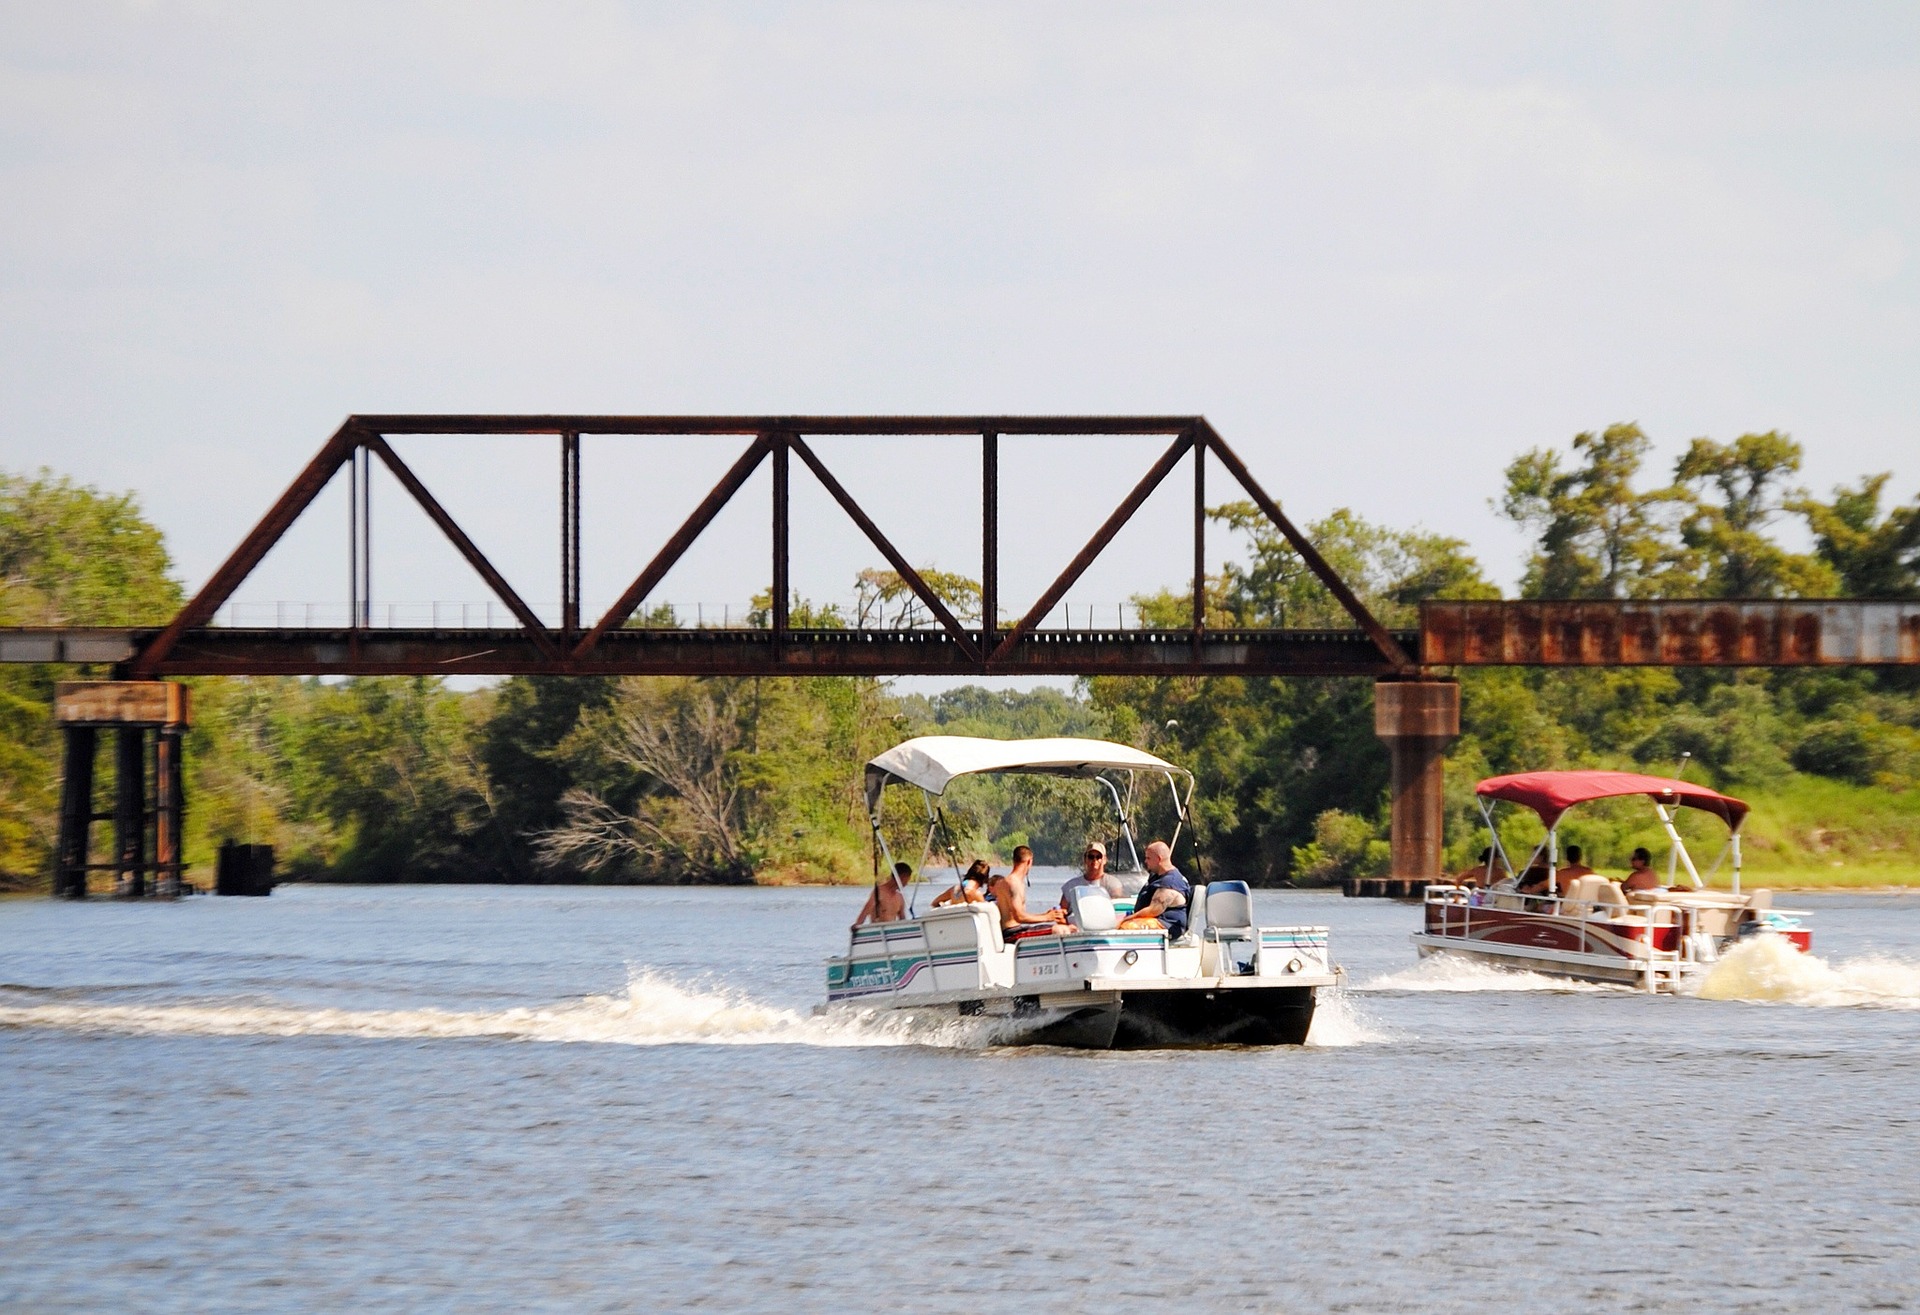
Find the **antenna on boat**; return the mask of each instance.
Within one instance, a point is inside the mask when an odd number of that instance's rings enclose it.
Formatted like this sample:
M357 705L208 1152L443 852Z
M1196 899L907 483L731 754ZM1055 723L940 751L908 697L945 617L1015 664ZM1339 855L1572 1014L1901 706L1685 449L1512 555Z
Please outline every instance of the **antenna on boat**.
M1688 763L1692 756L1691 751L1683 751L1680 756L1679 761L1674 772L1674 779L1681 779Z

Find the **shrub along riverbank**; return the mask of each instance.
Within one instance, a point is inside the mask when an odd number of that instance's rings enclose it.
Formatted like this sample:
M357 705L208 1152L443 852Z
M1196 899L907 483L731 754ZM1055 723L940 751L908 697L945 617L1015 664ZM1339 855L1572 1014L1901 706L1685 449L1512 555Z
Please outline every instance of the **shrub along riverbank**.
M188 855L202 879L221 840L274 844L288 876L344 881L861 882L871 871L858 768L870 755L910 734L1093 735L1136 743L1193 769L1200 780L1198 834L1214 866L1262 882L1324 883L1385 871L1386 759L1373 734L1368 681L1101 677L1072 692L959 689L925 698L866 679L515 679L460 693L431 678L197 680L189 756ZM1448 754L1447 863L1464 868L1483 842L1470 788L1479 776L1543 767L1612 766L1667 773L1686 752L1689 775L1750 799L1748 882L1783 886L1920 884L1920 671L1494 670L1463 673L1463 735ZM1800 449L1778 433L1693 443L1664 483L1644 477L1645 436L1627 424L1516 458L1495 507L1533 537L1521 592L1530 597L1920 595L1920 502L1883 508L1885 476L1869 477L1822 500L1792 486ZM0 624L154 624L180 605L162 538L131 500L42 475L0 477ZM58 745L47 716L56 668L0 667L0 872L15 889L45 884L54 832ZM1310 537L1388 625L1408 625L1421 599L1499 594L1458 540L1377 526L1339 510L1308 527ZM1107 826L1089 792L1055 780L964 781L946 809L968 855L1033 843L1042 861L1064 862ZM1207 583L1209 624L1325 626L1348 622L1295 555L1244 503L1212 512L1243 543L1243 557ZM1621 868L1634 844L1660 847L1642 802L1577 809L1563 831L1598 867ZM857 617L793 600L795 625L913 624L914 599L889 572L867 571L857 581ZM1149 624L1188 625L1191 597L1168 592L1134 600ZM929 576L959 616L978 619L978 586L956 574ZM920 823L897 807L889 822L897 852L918 853ZM1811 532L1812 552L1792 552L1775 536L1795 520ZM1710 818L1688 820L1703 858L1719 849ZM1512 814L1502 833L1522 845L1538 824ZM1153 799L1144 826L1165 833L1169 809Z

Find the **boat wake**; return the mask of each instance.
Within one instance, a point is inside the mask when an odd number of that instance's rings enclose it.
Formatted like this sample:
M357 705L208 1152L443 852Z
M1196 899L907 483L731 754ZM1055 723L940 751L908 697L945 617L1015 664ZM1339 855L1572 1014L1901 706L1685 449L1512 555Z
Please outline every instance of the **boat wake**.
M1512 969L1442 952L1420 959L1413 967L1372 978L1354 989L1370 992L1543 992L1578 993L1618 991L1626 988L1581 981L1519 969Z
M616 1045L795 1045L829 1047L928 1046L975 1050L1017 1038L1007 1035L1007 1023L983 1018L934 1018L908 1011L839 1009L820 1016L761 1003L728 988L688 986L646 969L632 974L624 994L592 996L551 1005L482 1012L433 1009L361 1010L232 1003L115 1004L91 1002L9 1003L4 996L26 994L27 988L0 987L0 1028L157 1036L290 1037L328 1036L383 1040L493 1039ZM1341 991L1322 992L1307 1042L1310 1048L1340 1048L1392 1039Z
M1308 1048L1338 1048L1387 1042L1395 1039L1387 1030L1354 1002L1345 987L1320 990L1306 1042Z
M126 1005L91 1003L0 1005L0 1027L152 1035L303 1037L326 1036L409 1040L479 1038L643 1046L684 1044L849 1046L920 1045L967 1047L987 1044L991 1033L965 1019L936 1024L899 1013L851 1012L819 1018L761 1003L729 989L689 987L646 970L632 974L625 994L594 996L543 1006L475 1013L434 1009L378 1010L319 1009L267 1004L178 1004Z
M1746 939L1729 950L1706 977L1695 994L1701 999L1779 1003L1815 1007L1875 1007L1897 1009L1920 1009L1920 964L1873 956L1833 963L1795 949L1783 936L1763 935Z

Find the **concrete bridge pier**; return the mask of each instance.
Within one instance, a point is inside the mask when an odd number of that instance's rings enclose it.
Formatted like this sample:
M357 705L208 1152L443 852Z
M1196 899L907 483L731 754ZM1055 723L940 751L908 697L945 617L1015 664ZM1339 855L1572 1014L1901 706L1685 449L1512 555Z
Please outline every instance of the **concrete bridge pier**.
M1386 743L1390 756L1391 834L1391 881L1397 883L1421 882L1439 877L1443 844L1444 804L1443 752L1460 733L1459 686L1455 680L1382 680L1375 684L1375 727L1377 736ZM1418 893L1412 886L1401 886L1406 893Z

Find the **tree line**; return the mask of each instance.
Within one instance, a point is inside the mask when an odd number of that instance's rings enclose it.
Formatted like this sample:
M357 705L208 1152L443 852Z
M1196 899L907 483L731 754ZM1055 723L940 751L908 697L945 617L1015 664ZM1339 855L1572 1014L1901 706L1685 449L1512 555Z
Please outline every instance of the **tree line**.
M188 750L188 859L204 867L222 840L273 843L291 875L340 881L699 882L861 880L870 871L860 764L908 734L1094 735L1142 745L1197 772L1199 811L1181 849L1261 882L1321 883L1385 868L1387 759L1372 735L1369 681L1246 677L1096 677L1068 691L1004 692L975 687L911 697L869 678L515 678L461 693L430 677L328 681L290 678L198 679ZM1601 765L1667 770L1686 752L1692 777L1771 800L1776 822L1757 826L1751 850L1762 864L1892 863L1920 852L1920 672L1626 670L1463 672L1463 735L1448 754L1448 860L1464 865L1479 844L1470 786L1481 775L1543 767ZM1525 529L1524 598L1920 597L1920 500L1888 506L1888 474L1871 475L1818 498L1798 483L1803 449L1778 431L1691 443L1668 472L1650 471L1648 436L1626 423L1518 455L1489 509ZM42 473L0 475L0 624L157 625L181 605L163 537L131 498ZM1496 598L1500 591L1457 538L1375 525L1342 508L1307 527L1311 540L1384 623L1408 626L1424 598ZM54 836L58 748L49 713L56 667L0 667L0 872L17 887L45 884ZM1206 586L1208 625L1345 627L1350 619L1252 505L1230 502L1209 512L1245 550ZM963 850L1001 854L1029 842L1044 861L1064 861L1109 824L1090 795L1063 782L969 781L949 797L945 820ZM795 626L915 625L918 602L891 571L868 570L856 580L854 613L792 599ZM1640 838L1635 819L1604 807L1575 828L1604 862ZM1190 625L1192 595L1170 590L1133 599L1147 625ZM978 582L940 571L928 579L958 616L978 619ZM894 809L891 841L916 853L924 820ZM1156 799L1145 821L1160 831L1172 821ZM748 623L765 625L772 601L762 594Z

